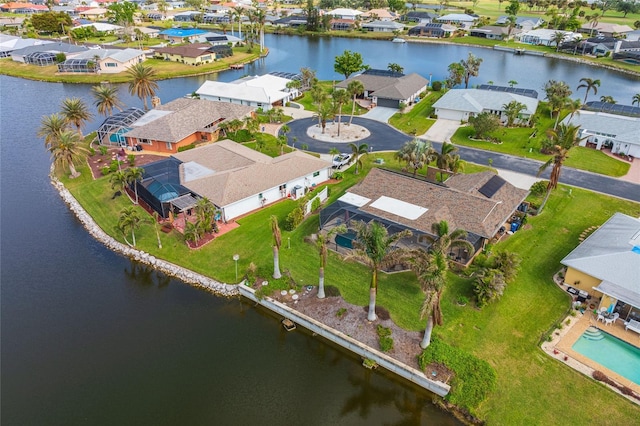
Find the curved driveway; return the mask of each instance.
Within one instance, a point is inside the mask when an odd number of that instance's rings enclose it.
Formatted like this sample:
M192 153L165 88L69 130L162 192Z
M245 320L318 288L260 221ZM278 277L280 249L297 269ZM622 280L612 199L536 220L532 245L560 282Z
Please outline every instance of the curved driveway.
M603 193L630 200L640 203L640 184L630 182L564 166L561 171L560 183ZM460 157L469 162L488 165L491 158L493 167L529 175L535 177L542 162L534 160L493 152L480 150L458 145ZM375 151L396 151L407 141L413 138L401 132L386 124L371 120L355 117L353 123L366 127L372 133L369 137L359 140L357 144L366 143ZM310 151L327 154L332 147L344 152L350 152L346 143L331 143L318 141L306 135L307 128L317 123L315 119L309 118L288 122L291 132L287 135L290 139L295 136L299 144L307 144ZM540 176L548 180L551 167ZM440 150L441 143L431 142L435 149Z

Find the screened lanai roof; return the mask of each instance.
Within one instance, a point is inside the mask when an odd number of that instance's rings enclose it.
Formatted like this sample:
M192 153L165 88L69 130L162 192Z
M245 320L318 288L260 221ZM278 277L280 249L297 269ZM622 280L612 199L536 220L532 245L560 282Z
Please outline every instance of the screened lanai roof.
M63 62L58 64L58 72L95 72L99 69L99 65L95 60L91 59L73 58L75 59L68 59Z
M112 115L104 120L97 131L99 143L109 143L109 136L122 128L127 127L145 114L144 111L138 108L132 107Z
M34 52L27 54L24 58L25 62L29 64L42 66L51 65L56 62L56 53L50 52L36 51L38 52Z

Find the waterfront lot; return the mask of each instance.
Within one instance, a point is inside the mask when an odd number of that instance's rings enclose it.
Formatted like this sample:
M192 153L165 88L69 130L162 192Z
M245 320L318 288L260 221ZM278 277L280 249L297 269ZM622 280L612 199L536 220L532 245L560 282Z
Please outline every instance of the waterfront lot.
M574 188L571 192L561 186L551 197L542 215L528 220L531 225L493 248L517 252L523 259L521 271L515 283L511 284L500 301L478 311L471 303L462 308L454 302L463 294L472 300L471 278L450 274L442 302L445 324L434 331L436 336L489 362L498 372L498 387L475 412L478 416L496 424L569 424L581 417L587 408L598 406L599 410L590 410L590 422L631 424L640 414L640 409L592 380L577 373L543 354L537 345L569 309L569 298L553 284L551 277L560 267L559 260L578 244L579 233L590 226L602 224L613 212L619 211L635 216L640 216L640 205ZM289 283L269 278L272 270L271 235L267 218L274 214L282 221L295 205L295 201L288 200L260 210L238 221L240 227L198 250L189 250L178 233L162 234L163 250L157 250L153 226L146 224L138 232L139 249L226 282L234 282L234 254L240 254L239 269L242 275L251 261L257 266L258 275L269 279L270 286L286 288ZM377 303L390 311L392 319L403 328L419 331L425 326L418 316L422 295L411 273L381 275ZM69 188L105 231L122 240L113 230L119 211L130 202L122 196L112 200L113 191L106 178L90 181L88 168L82 167L83 177L73 181L62 178ZM317 284L318 255L315 247L305 242L304 237L318 230L318 218L315 214L293 232L284 232L280 258L282 270L287 270L298 285ZM348 302L365 306L368 300L369 273L362 265L344 262L332 252L327 268L326 283L337 287ZM335 199L364 175L372 165L371 158L365 161L365 170L356 177L350 168L341 182L331 186L331 199Z

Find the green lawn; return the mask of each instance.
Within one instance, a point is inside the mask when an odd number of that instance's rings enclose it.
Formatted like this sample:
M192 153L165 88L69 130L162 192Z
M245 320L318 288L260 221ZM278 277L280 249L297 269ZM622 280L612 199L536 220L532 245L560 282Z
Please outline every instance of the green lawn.
M474 134L473 126L465 126L458 129L451 139L454 144L471 147L488 151L497 152L546 162L551 157L540 152L541 144L546 138L546 131L555 124L555 120L550 117L545 103L541 103L536 114L538 118L533 128L525 127L507 128L501 127L489 134L492 138L499 139L500 143L470 139ZM565 165L578 169L615 177L623 176L628 172L630 164L624 161L609 157L600 151L582 147L576 147L571 150ZM564 112L561 117L567 116Z
M577 245L580 233L589 226L601 224L616 211L640 216L640 204L575 189L570 192L562 186L552 194L542 216L530 218L528 226L493 248L518 252L524 261L515 283L510 285L501 300L480 310L474 308L472 303L460 308L455 302L460 294L472 299L471 280L451 273L442 301L445 324L435 329L435 334L448 344L462 349L490 363L498 374L498 386L485 402L475 409L475 414L493 424L574 424L588 410L590 424L633 424L640 414L640 408L596 383L543 354L538 346L541 339L569 309L569 297L553 284L551 277L560 267L559 261ZM272 270L271 235L268 218L275 214L281 222L296 205L297 201L287 200L258 211L238 221L239 228L220 237L198 250L189 250L178 233L161 234L164 249L157 249L154 228L148 223L137 232L139 249L225 282L233 282L235 278L233 254L240 254L239 271L243 274L251 261L258 267L258 275L269 280L271 289L287 288L289 284L285 279L277 280L270 278ZM380 274L378 304L389 310L394 321L408 330L423 330L424 324L418 315L423 296L411 272L398 274ZM113 192L106 177L91 181L88 166L79 168L83 176L73 181L61 179L106 232L124 241L114 230L119 210L130 203L124 196L111 200ZM318 230L318 215L312 215L294 232L282 232L281 269L290 272L297 285L317 284L318 255L314 246L305 242L303 238ZM368 300L369 271L360 264L343 262L340 257L331 252L326 272L326 283L337 287L348 302L365 306ZM344 180L330 187L330 202L336 199L365 176L376 158L384 158L387 166L394 168L401 167L392 157L393 153L378 153L365 157L363 171L355 176L353 167L344 172Z
M417 104L407 113L396 113L390 118L389 123L394 127L406 133L414 135L422 135L435 123L435 119L428 118L433 111L432 105L445 93L441 92L431 92Z

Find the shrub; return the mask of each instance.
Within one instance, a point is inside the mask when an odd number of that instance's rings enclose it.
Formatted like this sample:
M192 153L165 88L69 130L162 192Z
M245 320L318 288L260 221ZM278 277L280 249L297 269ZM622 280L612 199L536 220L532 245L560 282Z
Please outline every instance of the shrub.
M295 207L287 216L284 226L285 230L292 231L297 228L304 219L304 213L300 207Z
M344 176L343 173L344 172L334 172L333 174L333 178L337 180L342 180Z
M442 89L442 82L438 81L434 81L432 84L432 90L438 92Z
M393 350L393 340L391 337L391 329L383 326L379 324L377 327L377 332L379 339L380 349L384 352L388 352Z
M311 206L311 210L312 212L317 211L320 207L321 203L320 198L317 197L313 199Z
M135 164L136 156L133 154L129 154L127 158L130 166L134 166Z
M105 176L109 174L111 172L110 167L104 166L101 170L102 175Z
M89 150L89 154L90 156L94 156L96 153L95 149L92 147L90 147Z
M105 146L100 146L99 148L101 155L106 155L108 151L108 148Z
M119 162L116 160L112 160L109 167L110 172L116 172L119 168Z
M347 311L347 309L345 308L341 308L336 312L336 316L339 318L343 316Z
M496 372L488 363L458 348L450 346L436 338L433 338L428 348L423 351L418 360L420 367L424 370L430 363L439 363L444 365L455 374L451 381L451 392L444 398L449 402L470 411L478 407L495 388L496 384Z
M530 191L532 195L537 196L541 196L546 193L547 189L547 182L543 181L537 181L531 186Z
M178 148L178 152L181 152L195 148L195 143L191 143L191 144L183 146Z

